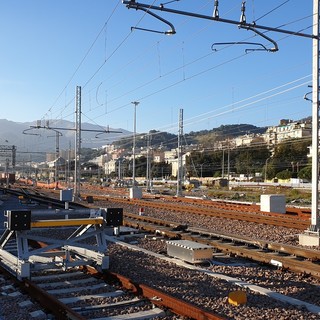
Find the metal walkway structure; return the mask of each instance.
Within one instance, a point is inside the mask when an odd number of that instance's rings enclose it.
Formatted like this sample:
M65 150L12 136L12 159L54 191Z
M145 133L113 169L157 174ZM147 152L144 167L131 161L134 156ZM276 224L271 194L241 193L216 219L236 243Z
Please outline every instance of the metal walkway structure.
M107 208L109 209L49 210L24 210L6 211L5 215L8 221L4 223L6 228L0 238L0 264L19 279L30 279L30 275L32 271L47 269L66 269L77 266L90 265L101 271L109 269L109 258L107 245L106 234L113 234L113 230L121 225L123 220L123 208ZM29 246L33 243L38 245L36 248ZM36 218L41 216L41 220Z

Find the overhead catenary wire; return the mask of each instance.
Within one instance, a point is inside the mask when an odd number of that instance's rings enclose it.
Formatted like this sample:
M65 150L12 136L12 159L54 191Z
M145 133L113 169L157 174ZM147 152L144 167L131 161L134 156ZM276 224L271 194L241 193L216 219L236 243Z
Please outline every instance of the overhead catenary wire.
M287 88L275 93L271 92L273 91L284 88L289 85L293 85L296 82L306 79L310 77L310 75L306 76L296 80L266 91L251 97L242 100L238 102L233 103L232 106L240 104L236 109L239 110L249 107L254 108L257 103L264 101L272 97L278 96L287 92L295 89L298 87L302 87L307 85L311 81L307 81L300 84L294 85L293 87ZM200 116L192 117L194 118L185 119L184 126L187 127L203 121L205 121L209 118L213 118L228 114L229 113L233 113L235 109L228 109L232 105L227 105L217 109L201 115L203 117L199 119ZM161 134L161 133L173 130L175 133L177 130L176 124L172 124L172 125L165 127L160 128L159 132L154 134ZM269 93L273 93L265 97L260 97L265 94L269 94ZM250 101L253 98L259 98L258 100ZM218 112L220 108L222 111ZM293 115L291 112L291 116ZM227 109L224 111L222 110Z
M83 63L93 47L97 40L105 29L109 21L113 15L121 1L119 1L117 5L114 9L102 28L96 37L94 41L88 50L86 54L76 69L69 81L60 94L57 99L56 98L54 105L66 89ZM110 54L108 58L106 58L103 64L101 64L91 77L87 81L85 85L86 86L102 68L107 61L113 56L130 35L132 33L129 33L122 41L114 51ZM66 107L70 105L73 101L73 99L72 98L70 102L66 104ZM142 21L143 17L137 22L136 26ZM49 110L49 112L52 112L52 106ZM62 113L61 111L60 114Z
M77 67L65 86L64 87L63 89L55 100L51 107L49 109L50 112L62 95L66 90L69 85L75 76L93 48L99 38L105 29L107 24L114 14L121 2L119 0L117 4L114 8L111 13L109 17L106 21L103 26L100 30L93 42L87 51Z
M128 105L129 105L129 104L128 103Z
M147 98L153 95L161 92L167 89L172 87L172 86L180 84L182 81L178 81L174 84L172 84L154 92L146 96L141 97L137 100L142 100ZM159 78L155 78L155 79L149 81L149 82L142 85L137 88L133 89L128 93L132 93L136 90L139 89L152 82L158 79ZM196 76L200 75L213 69L215 67L211 68L192 76L185 79L183 81L187 80L191 79ZM130 103L126 104L114 109L112 109L108 112L114 112L123 108L129 105L129 104ZM227 62L221 64L221 65L225 64L234 60L234 59L232 59ZM175 70L181 69L183 67L180 67ZM112 98L109 102L113 102ZM162 75L162 79L164 76L166 75ZM183 66L186 67L186 66L187 65ZM238 58L234 58L236 59ZM173 70L172 72L174 72Z
M256 19L254 19L254 23L255 23L260 20L272 13L281 7L291 1L289 0L287 0L285 1L271 10L267 12L258 18Z

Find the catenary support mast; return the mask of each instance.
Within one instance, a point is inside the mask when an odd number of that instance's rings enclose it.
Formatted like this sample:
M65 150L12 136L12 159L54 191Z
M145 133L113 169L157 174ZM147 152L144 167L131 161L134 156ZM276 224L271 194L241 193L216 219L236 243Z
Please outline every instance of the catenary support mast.
M312 52L313 56L313 63L312 96L312 207L311 222L310 231L319 232L319 212L318 208L319 196L318 192L319 186L319 39L318 41L319 33L319 0L314 0L313 7L313 34L317 36L317 38L313 39L313 48Z
M81 178L80 169L81 171L80 164L81 140L81 86L77 86L76 89L75 111L75 120L76 124L75 139L75 175L74 192L74 196L79 197L80 197L80 176Z
M182 156L182 146L181 142L183 134L183 109L180 109L179 116L179 124L178 143L178 159L177 178L177 190L176 194L177 196L181 196L182 194L182 185L183 175Z

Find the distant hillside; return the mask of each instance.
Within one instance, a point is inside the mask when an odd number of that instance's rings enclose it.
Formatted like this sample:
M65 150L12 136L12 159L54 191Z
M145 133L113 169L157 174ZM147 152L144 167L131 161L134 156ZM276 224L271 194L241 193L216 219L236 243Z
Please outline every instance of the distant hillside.
M191 143L202 144L200 145L209 146L215 142L247 134L260 134L265 133L267 127L257 127L253 125L247 124L235 124L233 125L222 125L218 128L214 128L211 130L204 130L197 132L190 132L189 135L186 135L187 140Z
M149 133L150 141L150 145L154 148L159 148L172 149L177 147L177 137L176 135L165 132L160 132L155 130L151 130ZM133 137L131 134L131 136L124 138L114 142L114 145L119 148L128 149L132 148L133 142ZM136 147L137 149L142 148L147 146L147 140L148 134L137 134L136 137Z
M253 125L247 124L239 124L235 125L222 125L218 128L214 128L211 130L202 130L198 132L191 132L184 135L184 139L181 144L198 144L208 146L212 145L214 142L224 140L227 138L233 138L242 135L255 133L256 134L265 132L267 128L265 127L257 127ZM173 149L177 147L177 135L171 134L166 132L162 132L151 130L149 133L151 138L150 145L154 148L163 148L168 150ZM126 149L132 148L132 136L113 142L117 146ZM136 138L136 148L146 147L147 143L147 134L139 134Z

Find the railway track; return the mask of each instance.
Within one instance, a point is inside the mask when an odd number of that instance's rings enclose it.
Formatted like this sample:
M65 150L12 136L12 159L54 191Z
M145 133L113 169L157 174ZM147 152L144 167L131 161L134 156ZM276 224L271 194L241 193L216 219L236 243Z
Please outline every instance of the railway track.
M37 310L37 316L45 318L47 313L54 315L58 319L110 319L178 319L182 316L194 319L224 319L214 313L205 310L190 303L179 299L159 290L135 282L125 277L115 273L110 273L103 268L99 272L90 266L90 260L84 260L79 255L88 255L100 259L93 251L89 252L92 245L89 234L88 243L84 241L82 249L80 242L73 243L72 237L84 239L85 231L86 230L102 223L100 218L93 218L72 219L72 217L83 213L71 213L68 219L63 220L55 213L56 219L43 220L31 219L31 230L22 237L23 230L17 230L16 238L13 229L7 229L1 236L0 250L2 254L0 261L4 272L10 272L18 277L15 281L21 288L40 303L45 311ZM79 233L71 230L71 235L64 241L65 230L60 230L62 245L58 245L59 249L55 249L58 238L50 239L50 235L53 231L53 227L61 226L69 229L72 225L80 226ZM21 261L25 267L18 271L10 266L15 262L14 257ZM49 227L48 236L49 245L44 242L45 237L41 236L44 227ZM92 236L99 237L99 246L103 246L101 232L91 232ZM42 201L49 200L38 194L33 200ZM32 229L40 228L40 233L33 233ZM50 209L47 214L53 217ZM45 215L45 211L41 210L41 215ZM102 253L107 251L101 247ZM24 247L27 242L29 248ZM40 239L40 242L31 239ZM89 226L83 226L85 222ZM35 209L34 215L38 214ZM22 240L24 244L21 248ZM10 265L6 265L7 260Z
M24 300L19 299L19 304L22 309L32 305L30 298L36 300L42 308L31 309L25 319L34 318L47 319L50 315L62 320L70 319L75 320L83 320L87 319L96 320L135 319L180 319L180 317L187 317L191 319L224 320L224 318L220 316L172 296L160 290L152 288L144 284L139 284L122 275L109 272L103 274L89 267L64 270L59 269L32 273L31 278L20 281L15 280L13 285L8 285L4 290L19 286L23 293L28 293ZM2 270L2 274L7 271Z
M85 273L76 269L66 271L60 270L42 273L32 274L31 279L24 281L24 288L39 299L58 319L102 319L111 318L116 315L123 315L123 317L129 317L133 319L139 317L148 319L154 317L164 318L166 315L165 311L159 308L155 308L151 301L144 298L140 298L132 293L126 292L120 288L115 286L111 286L101 279L93 277L91 273Z
M110 269L114 272L123 272L126 277L107 272L100 273L96 271L88 272L91 267L84 267L85 274L74 279L70 276L65 285L63 274L77 273L81 270L76 267L53 271L49 269L44 273L38 269L32 271L30 279L25 279L24 290L29 289L37 294L39 301L53 305L53 309L61 313L57 315L64 320L67 314L70 319L77 319L101 317L99 313L104 311L106 316L110 310L110 318L114 309L105 310L94 304L101 298L95 298L93 303L86 299L78 301L78 296L93 295L105 292L105 288L110 286L109 280L116 280L115 291L120 290L126 294L130 294L123 288L128 288L134 292L141 298L142 302L138 302L139 307L133 305L129 305L130 312L141 312L140 307L149 310L155 306L165 311L175 311L184 317L190 317L194 319L221 319L216 313L232 318L231 313L238 312L238 318L253 318L253 314L260 316L262 308L267 316L259 319L269 319L273 311L275 319L286 311L297 315L291 319L298 319L297 314L308 314L307 318L314 319L320 313L318 307L311 306L306 302L296 302L305 304L313 314L303 311L298 308L289 310L285 304L280 306L264 297L249 293L248 305L237 308L226 305L226 297L232 288L230 284L225 283L213 284L211 279L204 279L204 275L191 273L182 268L176 272L177 266L154 260L153 256L148 257L138 252L121 249L117 245L108 247L114 262ZM249 239L243 243L239 237L229 234L224 234L222 238L219 233L210 232L168 221L153 218L151 223L145 220L146 216L133 215L139 218L133 220L129 213L131 208L136 211L138 205L132 206L131 201L127 201L130 205L122 205L125 209L125 224L130 218L137 227L154 232L160 233L166 237L176 237L208 244L208 240L215 242L217 250L224 250L230 255L242 257L240 253L232 253L235 248L243 248L250 249L251 254L255 251L260 253L269 260L272 253L268 242ZM105 208L118 206L111 199L101 203L97 201L95 205ZM55 200L48 200L45 195L37 194L37 201L54 204ZM278 249L281 255L293 260L298 257L292 258L279 247ZM80 212L88 210L88 205L81 201ZM174 315L165 313L164 319L180 319ZM32 220L32 226L36 227L45 224L36 220ZM312 256L308 258L312 264L316 264L317 257ZM75 299L72 304L60 300L65 298ZM54 303L48 303L49 299L48 295L57 301ZM145 306L141 303L151 298L151 302ZM25 199L32 198L32 194L25 194ZM57 201L57 205L63 206L65 204ZM198 301L194 306L188 302ZM198 282L190 284L196 277ZM154 288L162 289L154 292ZM42 235L41 229L38 238ZM60 279L56 275L61 274ZM81 293L81 287L85 287ZM300 252L299 259L302 260ZM131 281L128 277L135 279ZM95 287L96 284L102 287ZM78 206L77 203L71 205ZM71 212L69 218L73 216Z
M300 247L293 246L255 239L255 240L246 237L218 232L212 232L208 230L186 226L177 225L177 223L151 217L132 214L125 212L125 225L138 228L154 233L160 233L170 238L181 239L195 241L211 245L219 251L265 263L273 263L280 267L289 269L295 272L311 274L316 277L320 277L320 266L319 268L320 255L319 251L305 249ZM203 215L211 217L219 217L235 219L248 222L261 223L294 228L300 230L305 230L309 224L306 220L297 219L287 215L273 214L242 213L229 210L216 210L209 207L186 206L179 203L173 204L166 202L157 202L133 199L114 198L110 198L95 196L95 201L100 204L103 203L107 206L110 201L126 205L130 204L136 206L150 208L154 208L158 210L169 210L181 212L188 212L192 211L193 214ZM48 201L45 195L29 195L27 196L34 197L39 200ZM58 204L63 205L60 201L53 199ZM85 208L87 205L77 203L77 204ZM237 203L236 208L240 207ZM251 207L246 205L243 207Z
M220 206L217 208L213 205L209 207L187 206L180 202L174 203L154 201L150 201L135 199L111 198L95 196L96 201L105 201L109 199L111 201L123 204L129 204L145 208L151 208L159 210L167 211L192 213L196 215L229 219L277 226L288 228L293 228L301 230L306 230L310 224L310 217L306 218L305 215L302 219L296 216L274 213L263 213L259 211L251 212L245 209L240 211L239 205L234 205L233 208L237 208L237 210L225 209L231 207L225 206ZM241 208L247 208L247 206L241 206Z
M295 272L309 274L320 279L320 252L302 248L259 240L254 240L236 235L228 234L216 233L203 229L190 227L182 225L177 225L176 223L150 217L125 213L124 225L131 227L136 228L150 232L160 234L169 238L194 241L212 246L218 251L264 263L273 264L285 269L289 269Z
M268 212L262 212L258 205L251 205L245 204L203 200L186 198L180 198L170 197L170 199L165 197L160 200L158 199L132 199L120 197L105 196L89 193L83 193L83 198L91 197L93 202L101 202L110 201L119 203L125 205L129 203L132 205L141 207L167 211L192 213L201 216L216 217L242 221L283 227L288 228L293 228L305 231L310 225L310 213L306 209L292 208L287 207L287 213L283 214ZM21 191L17 190L12 190L8 191L17 194L25 194L25 196L42 201L48 201L48 192L42 194L37 190L33 188L22 188ZM55 191L51 191L49 195L55 203L55 205L62 204L61 202L53 198L58 196ZM77 204L70 203L73 205L87 206L82 203L77 202Z

